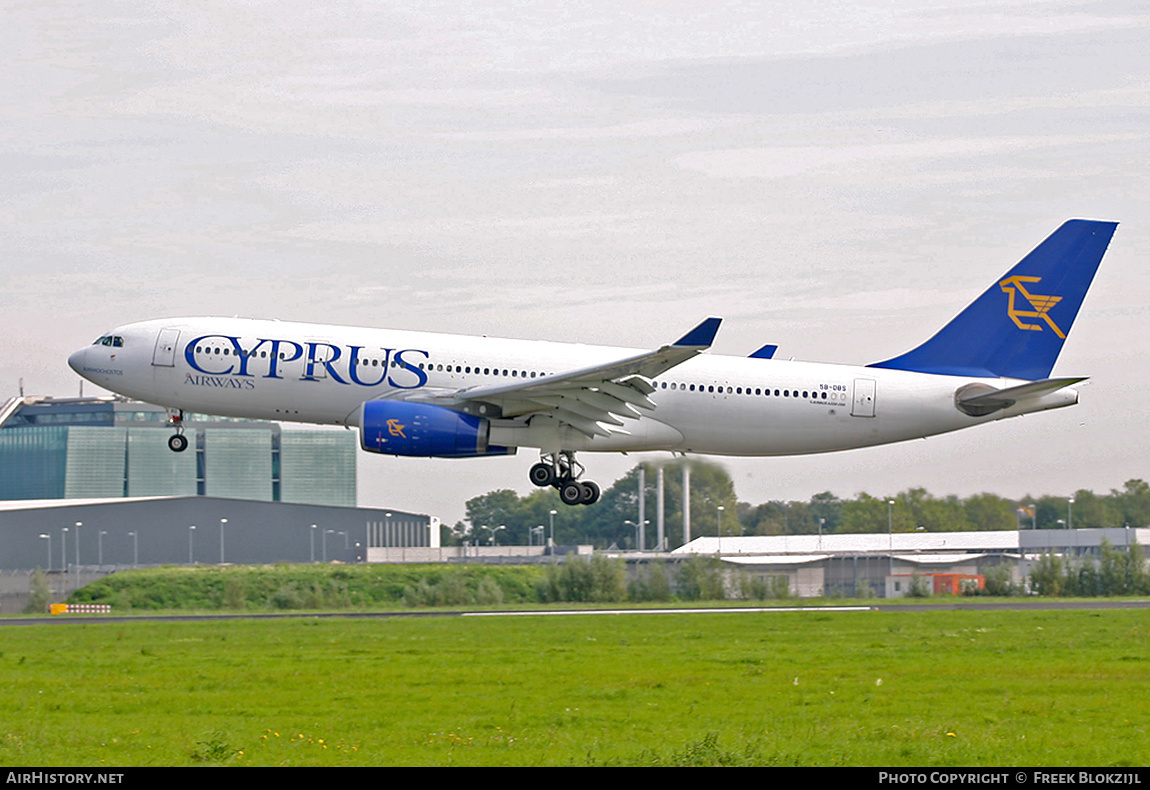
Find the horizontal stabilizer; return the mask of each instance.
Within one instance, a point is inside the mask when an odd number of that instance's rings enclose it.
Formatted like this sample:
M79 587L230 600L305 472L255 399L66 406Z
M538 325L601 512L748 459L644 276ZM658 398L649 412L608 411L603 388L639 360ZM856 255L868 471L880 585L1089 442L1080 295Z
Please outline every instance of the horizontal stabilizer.
M983 416L1014 405L1021 400L1036 398L1046 394L1085 381L1086 377L1045 379L1003 389L997 389L984 384L970 384L960 388L955 395L956 406L963 412L972 416Z
M749 355L749 358L762 359L772 359L778 347L777 344L768 344L761 347L761 348Z

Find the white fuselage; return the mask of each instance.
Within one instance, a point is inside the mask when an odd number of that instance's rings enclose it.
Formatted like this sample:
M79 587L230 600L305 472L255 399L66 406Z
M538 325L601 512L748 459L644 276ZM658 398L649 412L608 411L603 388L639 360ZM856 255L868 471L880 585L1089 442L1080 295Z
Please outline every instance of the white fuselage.
M471 387L516 382L611 361L638 351L611 347L231 318L184 318L133 323L112 331L119 344L90 345L70 356L69 363L80 375L114 392L170 408L224 416L355 426L364 401L449 393ZM982 417L972 417L955 408L955 390L976 381L1001 389L1021 383L1012 379L978 379L874 368L701 354L652 379L655 409L625 421L619 433L592 437L568 431L563 449L597 451L665 450L718 455L766 456L816 453L883 444L947 432L997 419L1076 403L1076 391L1062 389ZM530 413L491 418L491 444L542 447L529 424Z

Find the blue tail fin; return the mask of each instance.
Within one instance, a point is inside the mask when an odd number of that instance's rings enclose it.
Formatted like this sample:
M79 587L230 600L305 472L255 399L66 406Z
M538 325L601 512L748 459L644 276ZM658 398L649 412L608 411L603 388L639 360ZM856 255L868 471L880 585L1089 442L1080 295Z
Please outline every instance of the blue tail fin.
M1066 222L927 342L905 354L870 366L939 374L1036 380L1048 377L1118 223L1076 219Z

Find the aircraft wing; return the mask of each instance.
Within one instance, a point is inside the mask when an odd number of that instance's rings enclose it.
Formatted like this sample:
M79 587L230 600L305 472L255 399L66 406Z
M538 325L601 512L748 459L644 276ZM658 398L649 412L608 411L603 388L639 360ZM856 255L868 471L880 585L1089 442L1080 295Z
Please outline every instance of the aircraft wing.
M476 386L429 396L426 401L454 408L480 403L494 405L503 418L537 414L548 414L588 436L607 436L614 432L622 432L623 419L641 417L640 409L653 410L656 405L648 396L655 391L649 380L709 349L722 319L711 316L677 341L654 350L597 365L555 373L529 380Z

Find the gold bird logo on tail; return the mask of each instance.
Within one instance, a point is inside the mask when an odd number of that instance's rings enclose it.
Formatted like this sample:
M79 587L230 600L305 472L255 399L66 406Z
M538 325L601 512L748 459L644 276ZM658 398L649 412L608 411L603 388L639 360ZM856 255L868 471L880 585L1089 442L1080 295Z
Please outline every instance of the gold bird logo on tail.
M1008 314L1018 327L1025 330L1043 331L1042 324L1024 322L1023 318L1040 319L1048 325L1059 338L1065 339L1066 335L1053 321L1048 313L1063 298L1059 296L1032 294L1022 284L1041 282L1041 277L1015 275L1000 282L999 286L1009 297L1007 310ZM1030 306L1029 310L1019 309L1016 300L1016 294L1022 296Z

